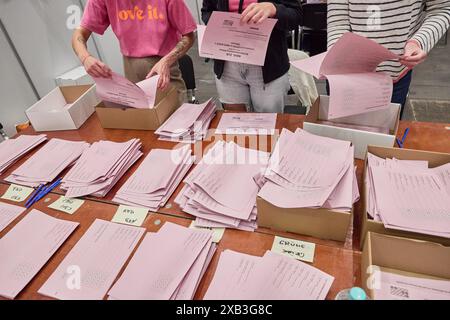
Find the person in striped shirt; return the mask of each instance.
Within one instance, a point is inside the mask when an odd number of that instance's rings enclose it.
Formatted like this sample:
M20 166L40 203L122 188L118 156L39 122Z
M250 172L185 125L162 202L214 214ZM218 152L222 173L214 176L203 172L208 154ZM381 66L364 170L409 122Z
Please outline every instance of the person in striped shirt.
M398 103L402 105L402 115L412 76L412 69L426 59L427 55L448 29L450 24L450 0L328 0L328 47L331 47L345 32L354 32L373 40L384 46L393 52L401 56L400 60L385 61L377 67L377 71L389 73L394 80L394 89L392 99L392 103Z

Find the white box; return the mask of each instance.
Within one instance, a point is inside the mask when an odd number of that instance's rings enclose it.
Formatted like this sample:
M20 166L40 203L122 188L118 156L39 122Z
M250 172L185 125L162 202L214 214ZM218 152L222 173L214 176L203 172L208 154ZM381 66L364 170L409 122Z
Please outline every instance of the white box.
M92 78L88 75L84 68L84 67L81 66L71 70L60 76L59 76L55 79L57 87L58 86L70 86L83 85L94 84L94 82Z
M355 148L355 158L360 159L365 159L368 144L372 145L388 147L393 147L398 130L400 111L400 104L391 104L387 109L330 120L327 119L329 101L329 97L321 95L312 106L303 124L303 129L311 133L318 135L352 142ZM318 123L321 120L325 120L330 122L343 123L351 125L378 127L387 127L390 133L383 133L367 131Z
M37 131L76 130L95 112L95 106L101 101L97 98L95 85L83 85L77 86L57 87L35 104L26 110L25 112L33 127Z

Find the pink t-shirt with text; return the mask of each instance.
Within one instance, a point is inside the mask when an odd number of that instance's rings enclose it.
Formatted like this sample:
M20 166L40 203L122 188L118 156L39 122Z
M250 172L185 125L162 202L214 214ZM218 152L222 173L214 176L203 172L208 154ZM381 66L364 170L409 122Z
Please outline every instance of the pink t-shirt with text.
M81 23L81 26L91 31L102 35L110 24L113 31L119 40L122 54L129 57L163 56L167 54L174 48L181 38L182 35L196 30L196 23L183 0L88 0Z
M229 0L229 11L232 12L238 12L240 0ZM258 1L256 0L243 0L243 6L242 10L245 10L247 6L251 4L251 3L255 3Z

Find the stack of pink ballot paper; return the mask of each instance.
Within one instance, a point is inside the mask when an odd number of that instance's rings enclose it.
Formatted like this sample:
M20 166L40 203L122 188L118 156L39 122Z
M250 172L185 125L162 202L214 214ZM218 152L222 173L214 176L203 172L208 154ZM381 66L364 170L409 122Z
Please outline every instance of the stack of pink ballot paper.
M332 276L316 268L295 259L269 251L262 257L249 255L225 249L221 254L213 279L205 295L203 300L324 300L328 293L334 280Z
M16 138L3 141L0 145L0 174L4 172L5 170L19 159L28 152L40 144L47 140L46 135L42 134L40 135L21 135Z
M8 225L23 213L26 209L26 208L14 205L1 202L0 203L0 232L5 229Z
M155 132L155 134L160 135L160 140L164 140L191 143L204 139L211 122L215 115L216 109L215 101L212 98L202 104L191 104L185 103L174 112Z
M90 145L85 142L77 142L64 140L53 138L23 164L18 168L8 177L5 180L9 182L32 187L36 187L42 184L46 184L52 181L65 169L73 164Z
M367 192L367 212L374 220L382 222L386 228L408 231L450 238L450 163L438 167L428 168L428 161L388 159L383 159L369 153L365 184Z
M219 141L206 153L202 160L190 173L184 181L185 185L174 201L186 212L197 217L195 225L199 227L209 227L234 228L253 232L257 227L256 196L260 188L259 181L267 165L269 157L268 153L241 147L233 142L227 142Z
M66 197L77 197L91 195L98 197L104 197L123 175L142 155L140 149L142 145L139 139L132 139L126 142L120 143L108 141L101 141L93 143L81 156L75 164L62 180L62 189L67 190Z
M172 150L160 149L152 149L139 167L134 173L125 183L116 194L113 201L123 204L148 208L153 211L157 211L160 207L164 206L181 181L187 173L194 161L194 157L191 156L191 146L187 145L184 147Z
M144 234L145 230L144 228L120 224L99 219L96 219L85 233L38 291L39 294L62 300L99 300L104 299L107 292Z
M4 236L0 240L0 296L13 299L19 294L50 259L53 255L77 227L79 223L55 218L33 209Z
M288 130L283 129L272 154L266 171L264 175L265 181L258 195L275 206L283 208L324 208L347 212L351 212L353 204L359 199L359 194L353 157L354 149L350 142L313 135L299 128L293 133Z
M330 86L330 97L328 109L328 119L333 119L389 108L393 89L393 82L389 74L376 72L377 67L382 61L393 60L398 60L399 56L393 53L381 45L374 41L348 31L331 47L329 51L306 59L291 62L292 66L314 76L318 79L327 79Z
M172 223L166 222L157 233L147 233L125 270L120 277L109 291L109 300L189 300L193 298L199 284L216 250L216 246L212 241L212 232L208 230L202 230L186 228Z

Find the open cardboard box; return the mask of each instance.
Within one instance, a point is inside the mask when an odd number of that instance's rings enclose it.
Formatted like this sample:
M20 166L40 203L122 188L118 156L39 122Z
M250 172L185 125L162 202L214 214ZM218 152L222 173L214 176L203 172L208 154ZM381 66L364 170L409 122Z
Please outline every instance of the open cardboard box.
M299 208L291 208L287 209L277 207L268 202L260 197L257 197L258 226L272 229L280 231L284 231L311 236L323 239L327 239L339 241L345 241L349 226L353 217L353 210L350 212L335 211L327 209Z
M365 187L365 183L363 183L363 189L361 193L361 198L363 209L362 214L362 218L361 249L364 245L364 241L368 232L373 232L390 235L410 238L428 241L435 242L450 246L450 239L442 237L429 235L413 232L390 229L385 228L383 223L374 220L369 217L367 213L367 199L368 195ZM402 160L425 160L429 162L430 169L450 162L450 154L415 150L374 146L368 146L368 152L382 158L394 158ZM366 179L367 155L366 157L363 172L363 181L367 180Z
M57 87L39 101L25 111L25 112L35 131L77 130L93 113L95 106L100 102L96 95L95 85L81 85L79 86L73 86Z
M342 140L351 141L355 148L355 158L360 159L364 159L368 145L376 145L390 147L394 146L399 124L400 108L400 104L391 104L387 109L330 120L327 119L329 100L328 96L321 95L314 103L304 121L303 125L303 129L311 133L318 135ZM331 122L335 122L338 124L347 124L351 126L367 126L380 128L384 127L389 129L389 134L385 133L367 131L319 123L322 119Z
M164 91L157 90L155 105L152 109L147 108L143 109L132 108L120 106L109 106L112 105L102 102L97 105L95 109L101 124L103 128L122 129L147 130L155 130L160 127L175 110L181 105L177 89L172 86L170 88Z
M372 266L377 266L382 271L387 271L402 275L445 280L450 280L450 248L437 243L398 237L369 232L363 250L361 260L361 274L362 286L370 298L374 299L374 290L373 285L369 285L376 275Z

